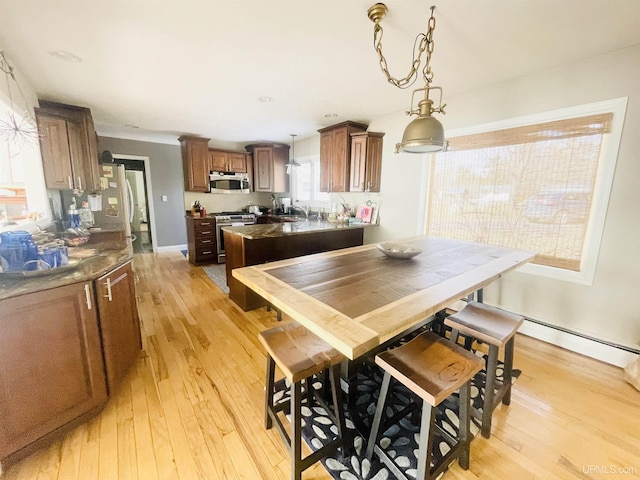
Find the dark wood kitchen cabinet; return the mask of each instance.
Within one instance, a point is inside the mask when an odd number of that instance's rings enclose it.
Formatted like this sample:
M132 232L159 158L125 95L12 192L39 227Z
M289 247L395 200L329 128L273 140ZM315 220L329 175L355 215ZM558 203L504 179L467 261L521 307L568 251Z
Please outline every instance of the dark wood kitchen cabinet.
M318 130L321 135L320 142L320 191L325 192L345 192L349 191L350 187L349 179L350 175L351 143L351 133L365 131L368 125L347 121L335 125Z
M248 144L245 148L253 157L253 190L256 192L261 192L280 193L289 191L288 175L286 173L286 166L289 156L289 145L285 144L271 143Z
M362 192L366 191L375 192L380 192L381 173L382 161L382 146L384 133L376 132L356 132L351 134L351 156L350 179L350 192Z
M135 287L131 262L128 262L94 281L99 315L108 390L111 394L137 359L142 348L140 325L135 294Z
M6 465L27 455L50 441L59 433L68 431L99 412L107 401L107 393L97 311L92 282L84 282L15 297L0 301L0 404L0 460Z
M187 224L188 254L189 261L194 265L201 265L217 263L217 252L215 222L211 217L198 218L187 216L186 219Z
M179 139L181 146L181 150L183 163L184 183L185 191L205 192L209 192L209 174L210 170L209 149L208 145L209 139L205 138L190 136L181 136Z
M247 172L247 157L248 155L243 152L229 151L225 150L209 149L209 169L213 171L245 173Z
M40 107L35 109L36 117L40 139L41 153L46 186L52 189L75 189L91 192L100 191L97 139L90 110L86 108L44 101L40 100Z

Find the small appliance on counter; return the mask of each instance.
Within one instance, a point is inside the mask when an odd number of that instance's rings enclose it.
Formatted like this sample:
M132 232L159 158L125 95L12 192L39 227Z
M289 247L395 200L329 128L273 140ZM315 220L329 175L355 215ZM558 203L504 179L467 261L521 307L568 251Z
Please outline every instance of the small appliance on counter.
M289 197L281 197L280 200L281 205L282 213L286 214L290 214L291 212L292 199Z

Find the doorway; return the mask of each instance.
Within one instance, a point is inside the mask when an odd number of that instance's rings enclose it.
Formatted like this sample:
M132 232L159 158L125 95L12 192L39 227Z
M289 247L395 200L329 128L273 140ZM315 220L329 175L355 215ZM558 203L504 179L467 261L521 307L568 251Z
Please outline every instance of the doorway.
M133 254L154 252L149 200L146 165L144 160L133 158L123 155L120 156L113 154L114 163L123 165L125 169L125 177L128 184L128 192L130 207L130 217L129 219L131 227Z

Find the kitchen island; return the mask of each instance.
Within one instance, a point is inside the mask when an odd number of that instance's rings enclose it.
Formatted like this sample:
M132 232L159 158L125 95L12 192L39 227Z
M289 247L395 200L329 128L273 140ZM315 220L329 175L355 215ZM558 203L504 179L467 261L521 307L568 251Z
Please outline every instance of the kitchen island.
M357 223L352 224L307 220L303 221L269 224L260 224L223 228L226 254L226 274L230 298L245 311L251 310L266 305L265 300L232 276L232 269L305 255L363 245L364 229L371 226L367 224Z

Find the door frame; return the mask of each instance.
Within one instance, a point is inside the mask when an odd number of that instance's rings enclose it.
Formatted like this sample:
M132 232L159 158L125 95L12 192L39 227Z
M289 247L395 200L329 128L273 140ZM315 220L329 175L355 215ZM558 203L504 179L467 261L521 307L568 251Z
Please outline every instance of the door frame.
M146 156L131 155L115 153L112 153L112 157L127 160L138 160L143 161L145 170L145 178L147 201L149 210L148 214L152 240L152 249L153 253L157 253L157 239L155 218L154 199L152 191L151 175L150 170L150 157Z

